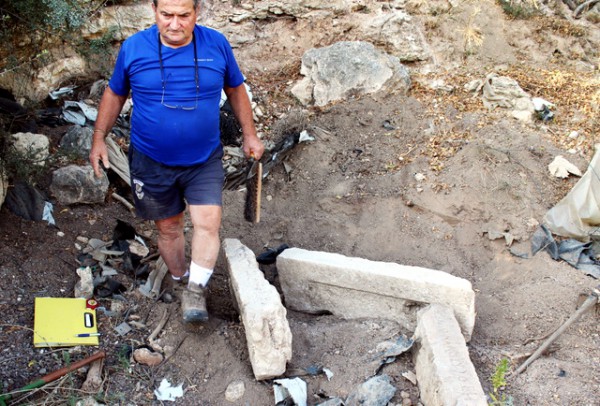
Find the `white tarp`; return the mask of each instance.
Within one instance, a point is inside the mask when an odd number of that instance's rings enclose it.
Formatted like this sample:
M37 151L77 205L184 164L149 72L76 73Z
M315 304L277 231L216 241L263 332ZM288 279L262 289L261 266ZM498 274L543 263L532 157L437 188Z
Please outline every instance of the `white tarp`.
M595 153L589 165L587 170L581 178L567 195L551 209L544 216L543 222L546 226L553 234L561 236L574 238L581 241L589 241L594 235L600 237L600 144L596 144L595 149Z

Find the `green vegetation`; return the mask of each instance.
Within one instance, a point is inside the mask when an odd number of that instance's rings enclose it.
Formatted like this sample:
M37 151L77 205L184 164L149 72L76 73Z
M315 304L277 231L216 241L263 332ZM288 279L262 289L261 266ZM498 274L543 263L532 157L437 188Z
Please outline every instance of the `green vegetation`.
M21 68L26 69L37 64L44 64L48 62L39 59L58 38L62 42L70 45L86 58L91 59L91 55L95 55L97 61L105 60L110 50L109 44L114 40L116 28L111 30L100 39L92 40L84 40L81 35L81 30L93 17L100 9L108 4L109 0L7 0L0 5L0 39L3 45L0 55L0 73ZM120 1L110 1L111 5Z
M493 392L489 394L491 401L489 404L491 406L513 406L513 400L512 396L506 395L503 391L507 384L506 379L506 375L508 371L509 367L509 361L504 357L496 367L494 374L491 376L490 380L492 383L493 388Z
M513 18L518 19L526 19L530 18L534 16L538 10L537 0L498 0L498 2L501 6L505 14Z

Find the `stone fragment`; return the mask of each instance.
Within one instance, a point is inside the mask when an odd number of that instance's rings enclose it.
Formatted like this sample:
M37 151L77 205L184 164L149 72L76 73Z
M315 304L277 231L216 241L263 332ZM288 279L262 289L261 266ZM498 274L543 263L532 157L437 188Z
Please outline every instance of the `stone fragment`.
M135 361L141 364L151 366L156 366L160 364L164 359L163 355L157 352L153 352L147 348L137 348L133 353L133 357Z
M396 388L391 384L389 375L379 375L371 378L358 387L349 395L344 404L345 406L378 405L384 406L389 404L389 402L394 396L396 392Z
M44 166L50 154L49 147L49 140L47 136L42 134L26 133L17 133L12 135L12 145L19 154L21 154L21 158L23 158L24 164L29 164L39 166Z
M223 250L226 258L231 287L237 303L245 331L251 364L256 380L262 380L277 377L285 372L287 363L292 357L292 334L286 317L287 312L275 287L268 283L259 269L253 252L236 239L224 239L223 244Z
M245 390L245 384L242 380L237 380L232 382L228 385L226 389L225 396L226 400L230 402L235 402L241 398L244 394Z
M101 178L96 177L90 165L82 166L74 165L70 165L53 171L52 182L50 189L52 194L56 197L60 204L66 205L80 203L92 204L97 203L103 203L109 186L109 181L107 175L103 172Z
M423 403L429 406L454 406L458 405L481 406L487 406L487 400L480 383L475 369L471 362L466 344L462 335L457 321L451 308L438 304L432 304L418 312L418 322L415 337L416 350L415 355L416 375Z
M81 279L75 284L74 291L74 297L79 298L91 299L93 296L94 288L92 271L90 267L79 267L76 272Z

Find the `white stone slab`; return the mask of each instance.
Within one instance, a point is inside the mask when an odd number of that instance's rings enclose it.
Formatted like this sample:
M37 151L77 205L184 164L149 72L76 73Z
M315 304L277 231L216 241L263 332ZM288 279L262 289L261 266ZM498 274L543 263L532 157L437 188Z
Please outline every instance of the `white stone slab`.
M432 304L418 312L418 324L415 333L415 365L418 384L421 394L421 400L428 406L488 406L487 400L469 356L468 350L453 311L449 307L437 304Z
M379 262L337 254L293 248L289 248L282 252L277 258L277 268L287 307L294 310L317 313L327 311L344 318L360 318L364 317L394 319L413 332L416 327L416 312L430 303L439 303L449 306L453 311L461 327L465 339L469 341L473 330L475 318L474 293L469 281L444 272L418 267L400 265L395 263Z
M285 372L287 363L292 357L292 334L287 319L287 311L281 302L280 296L275 287L270 284L259 269L253 252L236 239L225 239L222 244L227 263L231 287L234 294L245 330L250 360L256 380L270 379L281 375Z

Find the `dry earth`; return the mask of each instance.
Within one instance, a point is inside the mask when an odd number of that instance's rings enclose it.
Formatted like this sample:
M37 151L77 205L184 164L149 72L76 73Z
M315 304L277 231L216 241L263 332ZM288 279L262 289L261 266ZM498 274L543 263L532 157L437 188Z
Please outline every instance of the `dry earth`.
M305 110L307 124L316 140L298 145L287 161L287 170L280 164L265 178L261 222L255 226L243 221L243 192L226 190L222 238L238 238L257 254L281 244L441 270L471 281L476 292L477 319L469 351L486 394L492 390L489 378L502 358L508 358L512 370L573 312L598 281L542 252L528 260L511 255L504 239L490 240L488 231L508 232L516 238L513 249L528 252L530 237L543 216L576 182L575 178L557 179L549 175L547 166L556 155L563 155L585 171L599 127L592 105L598 110L598 26L588 21L569 19L567 10L524 20L510 20L494 1L464 2L435 15L414 9L412 14L424 28L433 59L410 67L414 83L408 97L390 91L350 99L325 108ZM173 302L153 301L137 294L132 274L119 276L129 289L125 294L128 319L147 325L120 338L112 329L126 317L100 317L101 347L107 354L99 399L108 404L158 404L152 392L163 378L183 386L185 394L175 405L274 405L272 382L255 382L249 362L243 328L234 309L222 258L209 288L210 323L194 328L180 323L176 288ZM136 218L112 198L103 206L54 207L58 229L18 218L3 208L0 219L0 360L1 391L10 391L65 365L65 351L32 349L33 302L35 296L71 296L77 277L77 236L110 240L117 218L132 223L156 250L152 226ZM309 406L335 396L343 398L373 374L372 363L377 344L401 334L412 334L391 322L377 319L343 321L327 315L314 316L288 312L294 342L288 376L313 365L327 367L335 374L330 381L323 375L301 377L307 381ZM523 374L509 377L504 393L513 397L515 405L599 405L600 384L600 341L597 309L584 315L558 339L550 352L533 363ZM236 50L257 100L270 117L279 117L295 104L287 91L297 76L303 50L354 37L352 30L340 33L323 21L276 19L258 24L260 40ZM525 124L510 118L505 110L486 111L478 98L463 90L465 83L494 71L517 79L524 90L558 104L554 122ZM144 344L166 310L171 315L158 340L170 357L157 368L130 362L125 350ZM46 387L20 403L65 404L85 395L77 390L86 374L81 371ZM419 404L419 389L401 374L414 369L409 353L384 368L398 390L391 404ZM482 44L465 52L465 27L470 24L481 32ZM226 401L227 386L236 381L244 382L245 390L239 401ZM230 5L220 1L207 7L206 14L227 13ZM94 347L70 349L69 358L75 361L94 351ZM442 78L454 91L433 90L426 84ZM282 122L273 118L265 121L265 137ZM264 267L266 277L277 286L276 268ZM577 130L581 135L573 140L566 135Z

